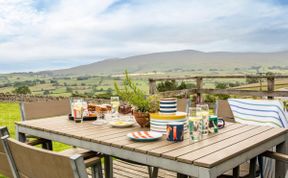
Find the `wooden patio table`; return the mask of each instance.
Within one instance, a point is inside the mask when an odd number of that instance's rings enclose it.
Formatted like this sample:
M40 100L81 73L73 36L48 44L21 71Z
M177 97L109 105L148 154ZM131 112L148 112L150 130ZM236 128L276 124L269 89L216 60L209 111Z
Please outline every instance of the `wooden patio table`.
M164 136L160 140L152 142L136 142L131 140L126 136L130 132L144 130L136 125L130 128L112 128L108 125L99 126L91 124L94 121L86 121L82 123L76 123L68 120L67 116L58 116L60 117L47 118L16 123L16 133L18 140L25 141L25 134L28 134L47 139L103 153L105 156L106 177L113 177L112 166L112 156L168 170L177 172L179 177L191 176L202 178L215 178L227 171L232 169L249 160L255 160L254 158L272 147L277 146L277 152L287 153L288 147L288 134L287 129L229 123L216 134L211 134L203 138L201 141L192 143L186 134L184 141L175 143L167 141ZM287 165L277 161L276 166L276 178L284 178L287 171Z

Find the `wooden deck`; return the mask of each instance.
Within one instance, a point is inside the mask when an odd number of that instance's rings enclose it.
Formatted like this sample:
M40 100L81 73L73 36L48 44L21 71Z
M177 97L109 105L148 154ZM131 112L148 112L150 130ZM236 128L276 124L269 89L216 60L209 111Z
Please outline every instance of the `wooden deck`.
M129 163L119 160L114 160L113 162L113 166L114 178L149 178L147 166L138 165ZM168 171L161 169L159 169L158 178L176 178L177 176L175 172ZM91 175L91 170L89 169L87 169L87 171L89 175L89 177L93 177ZM105 174L103 168L103 175Z
M130 178L143 177L148 178L148 171L147 166L144 166L132 164L118 160L114 160L113 163L114 163L113 167L114 175L115 178ZM176 178L176 173L168 171L161 169L159 169L159 172L158 177L161 178Z

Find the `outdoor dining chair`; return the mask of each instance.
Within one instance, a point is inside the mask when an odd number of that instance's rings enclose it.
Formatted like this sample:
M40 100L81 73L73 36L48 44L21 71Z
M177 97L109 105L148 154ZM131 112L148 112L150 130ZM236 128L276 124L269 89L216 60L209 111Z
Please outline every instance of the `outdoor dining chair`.
M233 113L227 100L218 100L216 101L215 110L215 114L216 114L218 118L224 119L226 122L230 122L235 123L235 121ZM239 170L237 174L239 174L238 176L241 178L243 178L249 176L250 172L250 166L249 162L245 162L239 166ZM231 171L227 171L229 172L224 173L222 177L233 177L233 172ZM258 166L256 168L256 175L259 176L260 172L260 170Z
M11 178L13 177L13 173L12 172L7 158L6 153L4 149L4 146L1 141L0 144L0 174L1 174L7 177L11 177ZM0 137L7 135L9 135L8 130L7 131L6 127L0 127Z
M287 127L288 124L285 112L283 106L281 102L277 100L260 100L238 99L228 99L228 101L221 100L217 101L215 109L218 117L230 122L239 122L243 124L248 124L269 126L276 127ZM265 159L264 162L262 156L258 156L259 164L260 171L261 177L272 177L274 171L273 166L274 168L274 163L270 160ZM287 162L287 155L276 153L271 151L267 151L262 155L268 157L272 157L273 159L277 159L281 161Z
M3 146L5 154L10 166L14 178L26 177L27 178L52 178L50 177L57 178L71 177L78 178L88 178L88 175L86 171L86 167L92 167L92 178L103 178L102 172L101 161L100 159L95 160L94 158L85 160L83 156L79 154L75 154L72 151L71 154L61 152L57 153L47 150L31 146L13 139L9 138L9 134L6 127L0 129L2 134L1 137L1 145ZM12 177L10 173L9 177Z
M51 117L65 115L69 116L68 115L70 112L70 103L69 99L62 99L64 100L47 101L27 102L21 102L20 105L21 117L22 121L39 119L47 117ZM52 141L40 138L35 137L31 135L28 135L25 137L29 139L27 141L30 145L34 145L41 144L43 149L44 148L50 150L52 150ZM31 140L32 137L32 142Z

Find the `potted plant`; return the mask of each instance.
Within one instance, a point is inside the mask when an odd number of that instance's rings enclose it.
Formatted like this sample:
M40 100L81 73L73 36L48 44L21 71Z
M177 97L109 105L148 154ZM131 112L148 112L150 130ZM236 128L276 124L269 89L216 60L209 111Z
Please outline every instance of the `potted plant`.
M133 106L133 114L138 124L142 127L149 127L150 123L148 122L150 121L149 112L156 112L158 111L159 103L157 105L157 96L151 96L147 97L144 91L137 87L137 85L133 82L129 76L127 71L125 71L125 76L122 83L123 87L124 88L120 88L117 82L114 82L114 85L117 95L119 95L123 101L128 103Z

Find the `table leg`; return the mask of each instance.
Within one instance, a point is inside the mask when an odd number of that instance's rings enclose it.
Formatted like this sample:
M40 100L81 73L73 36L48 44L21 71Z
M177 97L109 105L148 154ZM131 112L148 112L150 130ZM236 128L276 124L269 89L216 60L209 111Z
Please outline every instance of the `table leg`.
M288 176L288 164L286 164L283 162L276 160L275 173L275 178L283 178L287 176ZM287 154L288 154L288 133L286 136L286 141L276 146L276 152Z
M104 155L104 164L105 174L105 178L113 178L113 161L112 156L108 155Z
M240 166L236 166L238 167L233 168L233 178L239 178L240 168Z
M152 174L152 178L157 178L158 176L158 172L159 168L158 167L154 167L153 170Z
M255 157L250 160L249 174L249 178L255 178L256 176L256 167L257 157Z
M26 142L26 135L23 133L19 132L18 126L16 124L16 132L15 130L16 134L15 132L16 137L16 141L17 140L21 142Z
M53 144L51 140L46 140L44 144L42 144L42 148L44 149L51 150L52 152L53 148Z
M177 178L188 178L188 176L183 174L177 173Z

